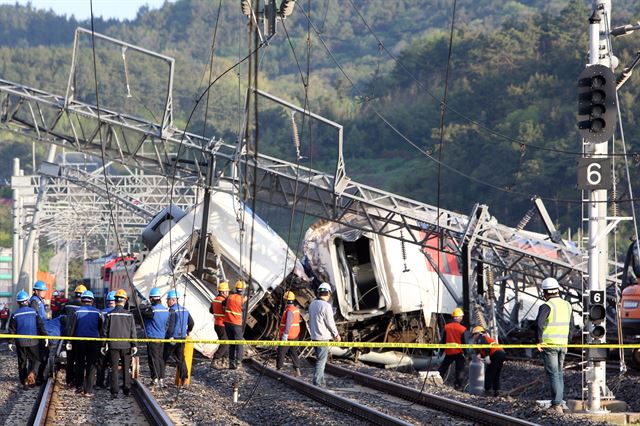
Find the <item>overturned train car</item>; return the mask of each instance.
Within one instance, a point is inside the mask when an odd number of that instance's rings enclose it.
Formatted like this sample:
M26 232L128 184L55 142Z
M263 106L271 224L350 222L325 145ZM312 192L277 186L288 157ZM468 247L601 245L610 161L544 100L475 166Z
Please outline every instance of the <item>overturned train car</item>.
M212 316L208 311L216 294L216 284L221 280L227 280L232 283L241 278L249 283L246 338L261 338L277 329L277 317L269 305L269 295L277 288L295 271L301 272L302 268L286 244L268 225L258 218L254 221L250 210L237 200L228 187L226 191L215 191L212 195L208 227L206 264L206 280L201 280L194 275L202 218L203 206L201 202L187 212L172 206L159 213L147 227L143 235L150 251L135 273L133 283L140 298L145 301L151 288L157 287L165 294L171 289L176 289L182 296L179 302L189 310L195 321L195 327L191 335L195 339L217 340ZM218 346L214 344L197 344L196 349L206 356L211 356Z

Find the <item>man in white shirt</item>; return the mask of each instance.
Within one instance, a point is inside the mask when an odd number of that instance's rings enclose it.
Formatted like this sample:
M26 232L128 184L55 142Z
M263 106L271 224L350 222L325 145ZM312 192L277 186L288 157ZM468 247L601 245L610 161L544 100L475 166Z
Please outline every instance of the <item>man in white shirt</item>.
M309 307L309 329L312 341L330 341L333 339L339 343L341 339L334 321L332 305L328 302L331 294L331 286L327 283L322 283L318 288L318 298L313 301ZM328 356L329 346L314 347L316 359L316 363L313 378L313 384L317 386L325 386L324 372Z

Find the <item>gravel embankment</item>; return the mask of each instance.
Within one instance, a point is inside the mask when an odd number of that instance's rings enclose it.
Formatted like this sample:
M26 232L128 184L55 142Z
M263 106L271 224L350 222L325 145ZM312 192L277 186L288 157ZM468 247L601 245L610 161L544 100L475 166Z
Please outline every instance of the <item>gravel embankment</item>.
M319 403L292 390L285 384L262 375L246 366L239 370L217 370L210 367L210 360L194 360L192 381L190 386L179 389L172 385L162 390L153 391L157 399L164 408L171 413L173 418L185 424L210 425L330 425L363 425L368 424L353 417L323 406ZM232 402L233 385L237 383L239 390L239 403ZM175 369L171 366L167 366L167 377L173 377Z
M447 397L469 403L519 418L546 425L601 425L606 423L596 422L590 422L581 417L569 414L558 415L548 413L537 405L536 400L550 399L550 393L547 380L542 366L522 361L508 361L503 368L502 377L502 386L504 395L516 388L540 378L541 382L528 387L516 397L508 396L502 396L497 398L478 396L454 390L451 384L440 386L428 384L415 373L406 373L346 362L338 362L341 366L419 389L423 387L425 392ZM620 379L612 375L609 379L610 388L617 388L616 397L630 404L630 411L637 411L640 407L640 376L626 375ZM567 370L565 374L565 399L580 399L581 375L579 371Z
M30 414L38 395L39 388L35 387L27 390L23 390L18 378L17 363L17 358L16 354L9 351L5 342L0 344L0 424L6 425L19 426L26 425Z

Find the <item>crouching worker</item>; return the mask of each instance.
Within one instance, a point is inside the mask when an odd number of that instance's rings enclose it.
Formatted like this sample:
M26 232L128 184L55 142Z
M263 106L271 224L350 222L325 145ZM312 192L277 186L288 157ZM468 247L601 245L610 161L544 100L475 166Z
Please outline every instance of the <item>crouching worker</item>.
M475 326L472 331L473 344L490 345L492 346L488 349L485 348L477 350L477 356L484 359L485 365L485 395L499 396L500 386L500 376L502 367L506 357L504 349L497 345L497 343L486 331L482 326Z
M36 384L36 375L41 364L38 339L19 338L10 340L9 347L10 351L15 351L17 346L17 351L19 374L19 379L25 388L32 387ZM43 320L37 313L35 309L29 307L29 295L24 291L20 291L15 298L19 307L12 315L9 322L9 333L20 335L47 335L45 329Z

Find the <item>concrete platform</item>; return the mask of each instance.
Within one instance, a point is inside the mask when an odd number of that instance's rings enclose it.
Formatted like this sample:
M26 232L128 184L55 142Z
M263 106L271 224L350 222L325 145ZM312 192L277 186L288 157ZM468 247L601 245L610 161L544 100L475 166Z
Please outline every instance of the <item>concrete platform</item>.
M611 400L602 400L601 403L604 412L600 413L591 413L586 411L584 403L582 400L567 400L567 406L572 415L578 417L582 417L586 420L599 421L620 425L636 424L640 424L640 413L634 413L628 412L628 405L625 401Z
M614 413L620 413L628 411L628 405L626 402L617 400L601 400L601 405L602 409ZM568 400L566 404L571 412L585 412L586 408L583 400Z
M577 412L575 413L571 413L573 417L581 417L586 420L593 421L599 421L617 425L621 425L640 424L640 413L616 413L612 412L600 414L587 413L581 412Z

